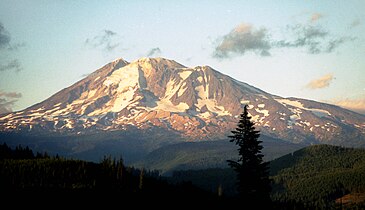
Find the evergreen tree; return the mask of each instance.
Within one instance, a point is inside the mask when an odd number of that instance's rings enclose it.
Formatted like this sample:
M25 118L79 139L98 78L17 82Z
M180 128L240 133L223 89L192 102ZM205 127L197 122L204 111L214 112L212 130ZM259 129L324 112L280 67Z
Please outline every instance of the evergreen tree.
M246 105L235 130L231 131L233 135L229 136L230 142L234 142L238 147L239 156L238 161L228 160L229 165L237 172L237 189L240 196L240 200L244 201L248 205L252 204L257 205L268 205L270 202L270 193L271 189L268 168L268 163L263 162L263 155L261 151L263 147L258 139L260 135L258 131L255 130L254 123L250 121L251 118L248 113Z

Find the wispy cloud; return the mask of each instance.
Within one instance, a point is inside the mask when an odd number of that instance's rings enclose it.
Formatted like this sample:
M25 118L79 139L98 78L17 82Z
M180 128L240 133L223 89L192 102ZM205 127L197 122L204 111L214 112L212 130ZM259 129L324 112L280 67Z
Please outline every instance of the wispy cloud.
M100 34L95 36L92 38L88 38L86 39L84 44L90 47L95 48L101 49L106 51L109 52L113 51L116 48L120 45L120 42L116 41L117 35L117 33L110 30L103 30Z
M12 112L14 106L18 99L22 97L22 94L20 93L12 92L8 92L0 91L0 114L2 114Z
M21 48L25 47L27 45L25 44L27 43L24 42L20 43L10 44L8 48L7 49L11 51L16 51L20 49Z
M7 50L13 51L17 50L22 47L25 47L25 43L11 43L11 37L10 33L6 30L2 23L0 21L0 49L2 50L6 49Z
M11 43L11 38L10 34L5 28L1 22L0 23L0 54L10 53L8 52L11 51L16 51L20 48L25 46L25 43L14 43L16 44ZM8 61L4 58L9 56L5 56L5 57L2 56L0 59L0 72L9 71L13 71L18 72L22 70L21 62L17 59L15 59Z
M357 39L353 37L341 37L339 38L328 41L327 46L325 49L325 51L329 53L334 51L337 47L344 43L349 41L353 41Z
M154 48L150 49L148 53L147 54L148 57L153 56L160 55L162 51L161 50L159 47Z
M194 57L189 57L185 59L186 62L190 62L193 58Z
M350 23L350 28L354 28L360 25L361 23L362 22L358 19L356 19Z
M22 67L20 61L17 59L15 59L3 65L0 65L0 72L6 71L10 71L13 70L17 72L18 72L22 70Z
M365 98L356 99L352 99L346 98L348 99L337 100L333 100L332 103L347 109L363 114L365 114Z
M320 26L304 25L299 24L294 26L287 26L287 33L291 35L292 39L280 40L272 44L276 47L281 48L302 48L306 49L309 54L330 53L346 42L353 41L357 38L353 37L337 37L332 35L331 33Z
M299 49L303 49L309 54L332 53L342 45L348 42L356 40L356 37L344 36L339 37L331 33L320 25L315 25L307 23L306 24L288 25L285 28L283 33L275 39L270 38L273 37L267 28L256 29L250 24L242 23L236 27L227 34L216 40L216 45L213 54L213 58L224 59L239 55L242 56L247 52L253 52L261 56L269 56L271 55L270 51L274 49L283 49L288 48ZM323 16L318 13L314 13L312 19L315 20Z
M11 41L10 35L6 30L2 23L0 21L0 49L3 48L8 48L10 44L10 39Z
M307 88L312 89L320 89L328 87L333 80L334 78L333 74L327 74L317 79L315 79L309 82L306 86Z
M212 57L223 59L224 58L228 58L235 55L243 55L247 52L253 52L261 56L268 56L270 55L269 51L271 47L268 36L268 31L264 28L256 29L250 24L245 23L241 23L241 24L237 26L227 34L220 38L219 43L216 47Z
M22 96L22 94L21 93L13 92L8 92L0 91L0 97L13 98L21 98Z
M297 24L299 25L291 26L287 26L287 29L288 33L292 35L293 39L285 40L281 40L276 43L275 44L276 47L283 48L298 48L303 47L307 48L308 53L312 54L316 54L321 52L321 46L323 41L329 34L329 33L320 27L316 27L311 25L303 25Z
M7 113L12 112L12 107L13 107L15 102L14 100L12 101L7 101L6 99L0 98L0 114L3 114Z
M323 15L319 13L313 13L310 18L310 20L312 23L316 22L320 19L323 18Z
M287 25L285 32L291 36L291 39L286 39L280 40L273 44L277 47L282 48L302 48L307 49L307 52L311 54L330 53L337 49L338 47L347 42L354 41L357 37L343 36L339 37L333 34L322 26L317 24L312 24L317 22L325 16L320 13L316 12L311 14L309 23L293 25ZM354 24L358 24L356 21Z

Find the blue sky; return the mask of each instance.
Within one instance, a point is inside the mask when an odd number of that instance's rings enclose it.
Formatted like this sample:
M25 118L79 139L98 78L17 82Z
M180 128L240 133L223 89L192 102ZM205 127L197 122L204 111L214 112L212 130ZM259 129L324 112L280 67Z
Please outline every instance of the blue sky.
M105 64L120 57L130 61L143 57L163 57L174 60L186 66L208 65L239 80L246 82L270 93L286 97L297 97L338 104L365 113L365 1L359 0L337 1L333 0L271 1L99 1L72 1L0 0L0 112L23 109L47 98L58 91L74 83Z

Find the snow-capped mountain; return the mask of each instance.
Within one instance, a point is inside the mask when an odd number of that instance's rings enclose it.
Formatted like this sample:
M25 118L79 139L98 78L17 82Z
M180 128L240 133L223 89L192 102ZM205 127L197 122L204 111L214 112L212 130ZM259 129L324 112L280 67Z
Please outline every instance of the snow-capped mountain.
M22 111L0 116L0 132L68 134L73 135L79 135L109 131L124 131L132 129L139 131L148 131L154 128L163 128L168 136L170 132L186 140L215 139L224 139L236 125L239 115L246 103L249 107L249 111L258 128L263 134L295 143L323 143L338 144L350 146L365 146L365 116L356 113L333 105L295 98L285 98L273 95L223 74L208 66L186 67L172 60L161 58L143 58L130 63L122 59L118 59L106 65L75 84L57 93L46 100Z

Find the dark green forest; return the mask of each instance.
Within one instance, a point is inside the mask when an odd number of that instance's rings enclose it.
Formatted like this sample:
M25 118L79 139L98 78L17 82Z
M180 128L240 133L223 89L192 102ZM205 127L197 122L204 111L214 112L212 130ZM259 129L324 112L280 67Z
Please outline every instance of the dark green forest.
M315 145L300 150L277 159L270 163L271 173L273 181L273 191L272 198L277 201L293 203L301 203L307 206L319 206L323 208L333 208L339 205L344 205L341 200L336 200L347 194L365 194L365 150L326 145ZM365 204L363 199L362 206Z
M193 199L209 203L213 206L219 204L225 205L239 202L235 197L236 193L235 182L236 175L232 169L216 169L175 171L171 177L161 177L157 171L151 171L125 166L122 159L113 159L107 156L98 163L64 158L56 156L51 157L45 153L34 153L29 148L17 147L12 149L5 145L0 145L0 191L4 193L27 194L56 192L65 194L74 193L94 193L98 196L117 196L121 199L132 198L155 198L160 199L173 198L188 201ZM273 203L273 209L363 209L365 205L365 150L325 145L317 145L302 149L274 160L270 162L270 177L272 181L272 191L271 196Z
M274 160L270 162L270 173L272 181L272 190L271 197L275 205L281 209L292 209L296 208L313 209L317 208L322 209L340 209L344 207L348 208L361 209L365 208L365 150L361 149L343 148L344 147L325 145L313 145L297 151ZM231 169L216 169L179 171L175 171L170 179L176 182L191 180L193 184L212 192L217 192L219 187L225 195L231 196L235 196L235 172Z
M0 145L0 190L2 195L13 195L19 198L19 195L23 195L25 199L33 196L40 197L62 198L65 196L76 198L87 195L97 200L104 199L121 199L125 202L134 201L137 199L155 199L170 198L194 200L199 198L203 201L208 201L213 202L217 196L192 185L191 182L181 182L174 184L169 183L155 171L149 171L132 167L125 166L122 159L115 160L110 157L105 157L98 163L63 158L58 156L52 157L46 154L34 154L28 147L24 148L19 146L14 149L9 148L6 144ZM91 198L88 202L93 201Z

